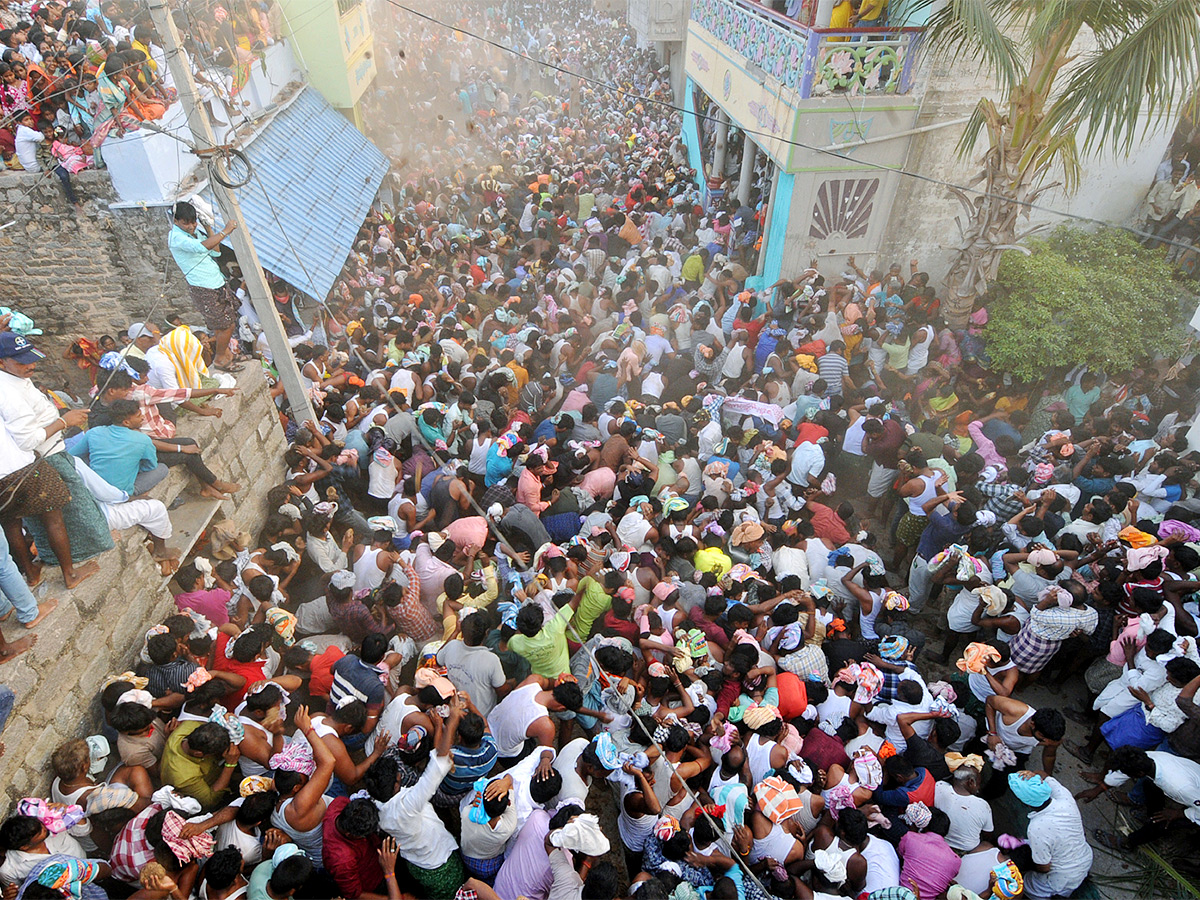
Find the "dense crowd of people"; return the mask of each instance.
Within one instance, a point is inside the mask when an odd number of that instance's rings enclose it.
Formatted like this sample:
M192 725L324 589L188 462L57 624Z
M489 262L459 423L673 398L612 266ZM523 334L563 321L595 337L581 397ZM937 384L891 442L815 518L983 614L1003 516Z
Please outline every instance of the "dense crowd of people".
M279 281L274 295L318 420L298 420L274 386L289 445L263 522L218 522L188 560L170 549L170 517L152 491L171 465L185 465L209 497L240 490L211 471L186 432L189 415L214 415L248 356L274 363L216 232L189 203L177 203L169 243L203 325L143 322L70 351L96 384L87 408L58 406L31 381L42 355L12 319L0 336L0 515L9 552L0 553L0 590L30 628L52 609L28 591L55 564L70 588L91 575L115 528L143 527L172 584L177 612L149 630L128 667L98 686L103 732L54 750L49 796L20 799L0 826L5 897L577 899L1063 897L1087 890L1095 852L1128 853L1173 831L1186 845L1200 835L1200 658L1196 649L1200 511L1186 438L1200 383L1186 361L1148 359L1134 372L1061 371L1025 386L990 367L980 307L962 330L941 321L937 293L918 264L827 274L812 268L756 291L745 288L761 212L757 198L703 209L677 133L666 74L617 21L565 0L526 21L518 4L461 4L457 23L594 76L584 87L525 63L504 69L493 48L393 11L381 98L412 126L381 139L405 163L361 231L331 298L314 306ZM1088 832L1079 807L1103 795L1130 809L1127 828ZM1089 766L1075 795L1060 776L1067 752ZM19 659L28 639L0 646L0 659Z
M152 25L148 5L132 0L21 2L6 0L0 4L0 150L5 170L52 174L60 179L68 201L80 206L70 176L92 166L104 167L102 146L110 135L121 137L163 117L177 97L161 40ZM282 12L275 1L222 0L199 11L184 3L173 12L204 99L224 122L249 76L256 54L281 36Z

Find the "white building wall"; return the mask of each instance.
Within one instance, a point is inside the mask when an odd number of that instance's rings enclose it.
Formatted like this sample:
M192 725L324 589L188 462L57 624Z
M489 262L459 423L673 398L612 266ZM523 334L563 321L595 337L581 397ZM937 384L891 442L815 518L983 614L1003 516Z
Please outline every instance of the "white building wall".
M1084 155L1082 162L1083 177L1074 195L1055 189L1038 198L1038 206L1118 224L1134 224L1140 217L1140 209L1153 180L1155 171L1166 152L1178 118L1173 117L1155 124L1135 145L1129 156L1108 152ZM884 267L916 257L937 283L950 266L960 234L954 220L963 214L961 204L941 185L901 175L892 224L870 264ZM1000 98L994 81L982 74L970 72L960 59L934 61L926 57L915 81L924 94L916 128L968 118L981 97ZM985 133L981 135L975 152L961 158L956 151L964 124L951 124L914 136L904 170L966 187L979 171L979 160L987 146ZM1033 210L1028 225L1045 224L1051 227L1071 220L1052 213ZM1073 48L1076 55L1089 51L1096 41L1089 30L1079 36ZM860 254L859 265L865 268L866 260Z

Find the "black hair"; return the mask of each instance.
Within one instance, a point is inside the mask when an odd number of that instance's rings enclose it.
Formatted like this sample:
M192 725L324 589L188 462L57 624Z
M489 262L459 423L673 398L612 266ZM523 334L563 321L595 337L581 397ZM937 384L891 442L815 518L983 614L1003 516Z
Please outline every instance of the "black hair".
M605 646L596 650L596 659L607 673L614 675L623 675L629 672L632 667L634 660L633 654L619 647L611 646Z
M607 860L602 860L593 865L587 877L584 881L581 892L581 900L612 900L616 897L622 896L620 876L614 864Z
M668 752L677 752L682 750L687 746L690 741L690 736L686 729L680 725L670 725L667 736L662 742L663 749Z
M508 794L504 794L500 796L492 798L483 798L482 807L486 815L490 818L494 818L503 814L509 806L510 802Z
M572 680L555 686L552 691L555 700L570 711L577 711L583 706L583 696L579 685Z
M1143 749L1130 745L1126 745L1113 750L1109 757L1106 766L1106 771L1119 771L1133 778L1148 776L1154 771L1154 764Z
M244 798L235 815L236 821L240 824L252 827L256 827L268 821L279 798L278 792L274 790L255 792Z
M180 567L175 574L175 581L186 591L190 590L203 578L202 574L193 564L189 563ZM114 386L110 381L110 387ZM117 374L125 374L118 372Z
M388 639L385 635L372 633L365 636L361 645L359 655L363 662L373 666L382 660L387 651Z
M1036 711L1032 719L1034 730L1050 740L1055 741L1061 740L1065 736L1066 726L1065 719L1058 710L1044 708Z
M177 641L172 635L163 633L150 636L147 640L147 652L152 662L156 665L164 665L176 657L177 649Z
M118 705L109 716L109 722L116 731L123 734L132 734L143 730L153 722L156 717L155 712L150 708L134 702L126 702Z
M275 590L275 582L270 576L263 574L251 578L246 584L247 588L252 596L261 603L270 603Z
M379 815L377 807L370 799L360 798L351 801L345 806L336 818L336 827L341 834L350 839L363 839L376 834L379 830Z
M1161 653L1165 652L1173 646L1176 636L1162 628L1159 628L1149 634L1146 639L1145 648L1148 653L1152 653L1156 656Z
M898 700L910 704L919 704L923 693L922 685L918 683L915 679L905 679L900 682L896 689L896 696Z
M303 854L297 854L287 858L276 866L269 880L269 886L274 894L289 894L304 886L312 876L314 869L313 863Z
M334 706L329 715L337 722L351 726L354 732L360 732L367 720L367 707L362 701L355 699L343 706Z
M202 724L186 736L189 748L193 751L199 752L207 756L219 756L225 753L230 744L229 732L222 726L216 723L207 722Z
M134 689L134 685L130 682L126 681L120 681L110 684L104 688L100 696L100 701L102 706L107 712L111 712L115 707L120 697L125 693Z
M540 631L544 622L545 615L541 607L533 604L521 608L518 613L516 623L516 630L526 637L535 637Z
M222 890L230 887L242 872L243 860L241 851L235 847L231 846L215 851L205 864L204 869L204 880L211 889Z
M706 816L701 815L696 818L692 831L694 841L701 846L707 847L720 837L721 833Z
M1180 657L1170 661L1165 664L1168 676L1171 680L1179 684L1185 684L1200 676L1200 666L1188 658Z
M859 809L851 808L842 810L838 818L836 831L838 835L852 845L859 846L866 840L868 833L868 821L865 814ZM900 758L896 756L889 758L888 762Z
M273 774L273 778L276 789L283 795L290 795L303 783L306 776L298 772L282 770L276 770Z
M895 782L899 784L905 783L913 778L915 774L915 770L912 764L902 756L898 755L894 755L884 761L884 768L887 775Z
M933 731L936 735L938 746L942 748L948 748L959 740L961 736L961 728L959 724L954 718L947 717L935 719Z
M753 668L759 657L759 652L757 646L741 643L729 653L727 660L736 672L743 676Z
M485 723L483 717L474 712L469 711L461 718L456 734L457 742L469 747L474 747L478 745L485 731Z
M374 801L385 802L393 797L396 791L396 782L399 771L397 760L389 755L384 755L376 760L368 769L362 783Z
M173 216L176 221L189 222L193 222L197 221L197 212L195 206L191 203L187 201L177 201L174 208ZM106 74L114 74L107 71L107 65L105 68Z
M20 850L24 849L42 830L42 824L36 817L20 815L14 815L5 820L0 827L0 846L9 851Z
M260 711L264 712L278 705L283 699L283 690L278 684L269 683L253 693L247 695L245 702L247 711Z
M548 830L552 831L563 828L573 818L584 813L584 809L579 805L572 803L560 808L551 819L548 826Z
M252 627L234 640L233 648L229 655L234 660L243 663L249 663L255 660L262 651L274 630L271 626L261 623ZM253 582L259 580L255 577L250 585L253 594ZM267 576L258 576L263 579Z

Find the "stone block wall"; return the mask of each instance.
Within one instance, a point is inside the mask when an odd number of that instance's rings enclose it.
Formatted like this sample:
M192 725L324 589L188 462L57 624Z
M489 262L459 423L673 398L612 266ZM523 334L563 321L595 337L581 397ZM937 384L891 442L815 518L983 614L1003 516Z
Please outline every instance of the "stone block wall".
M123 532L114 549L99 557L100 572L71 592L66 591L58 569L47 569L45 582L36 591L40 598L58 597L59 605L36 630L38 641L34 648L0 667L0 681L17 695L14 711L1 738L7 748L0 762L0 780L5 792L0 807L8 811L23 796L49 796L49 755L64 740L96 733L99 720L98 688L106 676L132 669L145 631L175 609L166 583L150 555L139 527ZM239 375L239 394L219 400L222 418L181 415L178 433L197 439L211 469L223 478L241 483L243 489L233 500L222 502L212 521L229 518L256 535L265 513L265 494L282 479L285 442L275 409L257 364L247 364ZM197 486L186 470L178 466L151 494L170 506L180 496L195 509ZM10 642L27 633L12 617L3 627ZM168 545L185 549L194 538L178 530Z
M39 179L35 174L0 173L0 225L10 224L0 232L0 305L13 307L30 316L46 335L38 339L51 357L44 366L45 384L58 388L65 382L77 391L88 386L87 377L61 355L76 337L97 338L104 333L115 335L153 311L153 319L161 324L169 313L181 312L187 321L199 321L188 300L185 284L165 245L171 225L168 207L110 209L116 199L107 173L86 171L72 178L84 209L77 210L67 202L57 178Z

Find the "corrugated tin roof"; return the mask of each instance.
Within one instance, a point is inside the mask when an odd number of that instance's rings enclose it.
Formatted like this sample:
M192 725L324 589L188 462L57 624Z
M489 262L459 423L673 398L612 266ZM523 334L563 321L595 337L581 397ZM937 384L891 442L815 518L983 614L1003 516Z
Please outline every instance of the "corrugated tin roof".
M262 265L316 299L326 299L352 247L352 243L390 166L387 159L349 120L330 106L315 88L308 86L244 148L256 175L236 193ZM214 200L210 186L203 194L211 204Z

